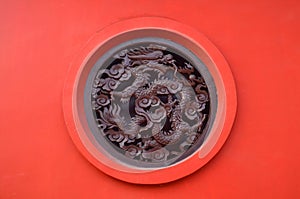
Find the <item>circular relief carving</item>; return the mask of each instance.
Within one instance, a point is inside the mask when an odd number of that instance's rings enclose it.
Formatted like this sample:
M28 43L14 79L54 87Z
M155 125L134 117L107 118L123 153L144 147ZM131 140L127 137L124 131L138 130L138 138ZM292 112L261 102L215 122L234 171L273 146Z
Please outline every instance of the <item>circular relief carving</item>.
M66 125L73 141L83 156L99 169L109 175L128 182L144 184L153 184L169 182L187 176L203 166L219 151L229 134L235 117L236 107L236 97L235 86L231 72L227 63L216 47L197 31L183 24L167 19L151 17L144 17L122 21L112 24L97 32L88 42L72 63L64 89L63 106Z
M112 49L98 60L89 76L85 90L85 106L89 123L93 134L101 145L106 146L106 150L115 157L130 165L148 168L153 167L169 166L187 157L200 147L208 133L209 121L213 120L216 103L216 95L214 83L205 66L200 60L187 49L176 43L160 38L141 38L122 43ZM204 71L202 75L200 70ZM105 142L109 143L109 147Z

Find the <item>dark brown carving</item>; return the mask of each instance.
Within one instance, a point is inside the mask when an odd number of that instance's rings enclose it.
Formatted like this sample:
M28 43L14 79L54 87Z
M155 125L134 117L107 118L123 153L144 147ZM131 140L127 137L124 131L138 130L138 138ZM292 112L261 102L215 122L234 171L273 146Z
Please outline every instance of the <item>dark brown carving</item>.
M179 55L170 51L165 47L152 44L146 47L142 46L138 48L130 49L125 49L115 56L112 64L99 71L94 81L92 96L92 102L94 111L95 119L98 123L99 133L106 137L108 142L119 148L121 153L130 158L141 161L148 162L161 162L173 159L179 158L195 143L205 134L204 129L208 120L210 107L208 90L205 82L200 73L186 59Z

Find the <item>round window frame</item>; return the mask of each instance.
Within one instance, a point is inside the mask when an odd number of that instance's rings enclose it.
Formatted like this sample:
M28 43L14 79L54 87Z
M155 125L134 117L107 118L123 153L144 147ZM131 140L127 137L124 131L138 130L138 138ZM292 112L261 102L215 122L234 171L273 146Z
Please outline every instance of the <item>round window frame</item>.
M68 73L63 95L63 108L65 120L70 136L77 147L84 157L100 170L109 175L116 178L127 182L143 184L153 184L164 183L179 179L194 172L206 164L221 148L230 133L235 117L237 104L235 83L228 64L223 56L219 51L205 36L194 29L186 25L169 19L153 17L144 17L138 18L130 19L114 23L96 32L81 51L72 63ZM149 169L141 169L125 165L116 159L111 158L107 151L103 150L99 151L98 143L94 140L85 117L83 93L85 86L85 82L89 74L91 69L99 58L102 55L111 48L125 41L142 37L160 37L165 39L169 39L188 49L192 52L204 63L213 79L216 87L218 105L215 117L214 122L207 138L197 151L182 161L168 167Z

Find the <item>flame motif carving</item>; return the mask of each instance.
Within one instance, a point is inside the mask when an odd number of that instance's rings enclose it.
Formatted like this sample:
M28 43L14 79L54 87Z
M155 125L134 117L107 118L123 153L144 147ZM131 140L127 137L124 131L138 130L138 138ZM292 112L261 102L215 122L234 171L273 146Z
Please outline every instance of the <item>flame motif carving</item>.
M206 131L204 130L209 117L210 107L210 102L207 85L199 72L186 59L179 55L170 51L164 46L151 44L132 49L125 49L114 56L114 61L104 69L99 70L93 82L92 99L92 105L95 118L99 129L99 133L103 136L115 147L120 149L119 151L127 157L135 160L147 162L162 162L179 159L197 142L202 142Z

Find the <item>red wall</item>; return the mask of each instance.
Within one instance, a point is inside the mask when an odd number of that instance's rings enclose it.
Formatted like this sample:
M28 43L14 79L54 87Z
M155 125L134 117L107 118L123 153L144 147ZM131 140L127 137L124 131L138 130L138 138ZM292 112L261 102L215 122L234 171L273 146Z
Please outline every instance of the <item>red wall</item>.
M128 1L115 0L97 1L19 1L0 1L0 94L0 198L180 198L184 196L199 198L300 198L300 193L300 98L300 1L251 0L187 1L176 0ZM167 17L193 27L206 35L219 49L227 59L236 81L238 100L238 111L230 136L220 152L205 166L192 175L171 183L153 186L135 185L119 181L104 174L89 163L78 151L69 136L64 121L62 110L62 92L69 65L92 35L98 30L116 21L141 16L154 16Z

